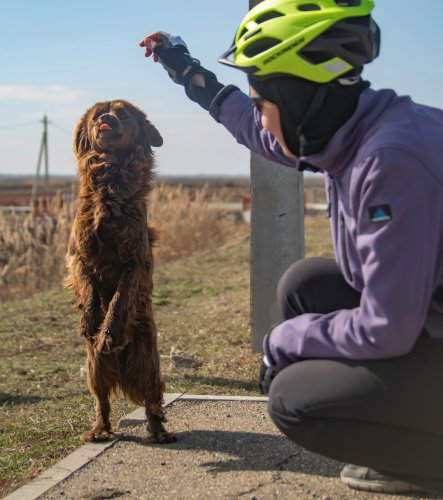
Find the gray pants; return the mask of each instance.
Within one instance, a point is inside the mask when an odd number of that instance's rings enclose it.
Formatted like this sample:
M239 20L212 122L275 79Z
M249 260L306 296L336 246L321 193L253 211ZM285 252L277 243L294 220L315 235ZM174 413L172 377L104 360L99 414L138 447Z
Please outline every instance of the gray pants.
M269 412L277 427L292 440L309 450L347 463L368 466L380 472L438 491L443 491L443 340L432 339L424 332L410 353L402 357L373 361L351 361L343 359L314 359L300 361L282 370L272 382L269 397ZM291 266L279 282L278 298L283 318L288 319L304 313L327 313L335 310L353 308L359 306L360 294L346 283L334 261L329 259L306 259Z

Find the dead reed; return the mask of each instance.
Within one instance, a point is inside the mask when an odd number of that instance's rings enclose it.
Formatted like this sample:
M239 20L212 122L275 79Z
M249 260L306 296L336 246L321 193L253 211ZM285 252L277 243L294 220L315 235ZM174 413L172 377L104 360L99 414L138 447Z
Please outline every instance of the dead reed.
M27 297L38 291L42 291L59 285L65 268L64 260L70 228L74 212L73 203L64 199L63 193L59 193L47 203L47 214L38 215L34 212L24 216L20 213L6 214L0 213L0 301L22 298Z
M153 192L149 205L149 223L158 230L160 238L156 246L154 255L157 263L171 261L191 254L197 251L214 248L224 242L226 238L235 228L235 220L221 209L224 199L218 194L212 193L208 184L195 191L188 190L179 185L174 187L161 183Z
M28 297L38 291L46 290L61 285L65 272L65 255L70 231L75 212L76 202L61 193L44 203L44 207L29 215L0 213L0 302ZM216 209L223 201L220 197L211 193L208 185L194 191L179 186L175 187L161 184L154 189L149 205L149 220L151 225L157 228L160 237L155 249L156 263L171 261L199 250L214 248L221 244L235 229L236 224L234 218L225 216L221 211Z

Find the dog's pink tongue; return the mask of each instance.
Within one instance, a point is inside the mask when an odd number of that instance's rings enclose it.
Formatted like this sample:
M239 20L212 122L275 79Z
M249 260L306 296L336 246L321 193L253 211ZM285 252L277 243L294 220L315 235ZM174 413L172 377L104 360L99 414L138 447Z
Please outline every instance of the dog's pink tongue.
M108 124L104 123L100 126L100 130L112 130L112 129Z

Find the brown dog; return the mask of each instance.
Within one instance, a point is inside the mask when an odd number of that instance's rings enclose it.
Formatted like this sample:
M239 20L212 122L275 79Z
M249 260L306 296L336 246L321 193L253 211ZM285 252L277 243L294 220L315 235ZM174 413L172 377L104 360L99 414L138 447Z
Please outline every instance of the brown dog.
M86 338L88 387L96 402L96 418L92 428L83 435L84 442L111 438L110 409L110 397L119 390L133 403L146 406L147 428L154 442L165 443L175 441L175 437L167 432L162 423L165 419L162 408L164 385L161 377L156 328L152 308L152 284L153 262L151 245L155 239L154 231L147 224L147 196L152 189L153 169L153 157L152 146L161 146L163 141L158 131L146 118L144 113L124 100L97 103L86 112L77 125L74 135L74 146L80 179L79 206L70 237L67 259L69 272L65 284L74 291L81 314L80 333Z

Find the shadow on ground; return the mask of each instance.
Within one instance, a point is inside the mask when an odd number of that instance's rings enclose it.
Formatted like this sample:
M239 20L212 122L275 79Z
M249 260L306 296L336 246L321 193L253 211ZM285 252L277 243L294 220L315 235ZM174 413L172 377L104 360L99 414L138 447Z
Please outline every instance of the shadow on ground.
M208 472L219 473L233 471L291 471L327 477L338 477L343 464L323 458L316 459L316 456L300 448L283 436L277 436L261 433L217 430L198 430L178 433L178 442L167 445L168 449L174 449L181 452L188 450L193 452L198 451L212 452L216 455L223 454L219 460L205 462L201 464ZM145 437L126 435L121 437L122 441L133 442L143 446L157 447L159 445L152 445ZM306 460L308 453L310 458Z
M12 394L0 393L0 404L5 405L12 405L29 404L41 402L42 401L53 400L56 398L50 397L46 397L34 395L28 395Z
M259 390L258 383L253 381L245 381L220 377L204 376L184 374L169 374L164 375L164 382L174 384L172 383L182 382L183 377L188 382L216 387L247 390L249 392L255 392L259 395Z

